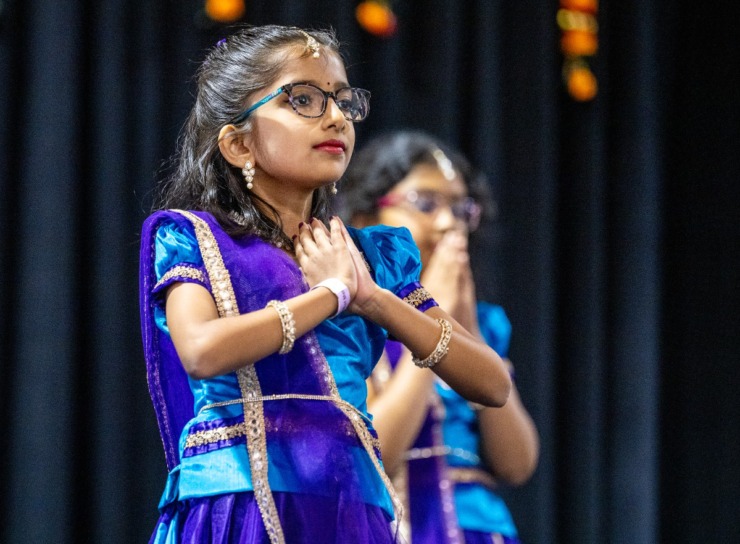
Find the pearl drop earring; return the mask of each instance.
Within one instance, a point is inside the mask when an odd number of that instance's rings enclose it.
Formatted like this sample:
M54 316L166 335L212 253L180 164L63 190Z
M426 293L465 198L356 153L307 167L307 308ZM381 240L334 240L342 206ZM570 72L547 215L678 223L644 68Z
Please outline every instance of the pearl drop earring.
M253 187L253 183L254 179L255 169L251 162L252 161L247 161L243 169L242 168L242 173L246 182L247 189L251 190Z

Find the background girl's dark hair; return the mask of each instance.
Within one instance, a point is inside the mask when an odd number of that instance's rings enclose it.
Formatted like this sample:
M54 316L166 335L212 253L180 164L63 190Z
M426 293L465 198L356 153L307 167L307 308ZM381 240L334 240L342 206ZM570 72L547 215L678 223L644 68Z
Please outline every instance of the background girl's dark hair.
M219 130L249 106L247 99L255 92L266 88L278 78L286 62L291 59L290 48L307 44L307 36L297 27L268 25L253 27L242 27L212 48L198 70L196 101L179 137L177 150L171 161L173 172L161 185L155 209L176 208L207 211L232 235L254 233L273 243L281 243L286 247L292 247L292 243L284 234L279 216L272 206L247 189L240 168L234 167L225 160L218 147ZM330 188L324 187L314 192L311 215L320 219L326 219L329 209ZM332 30L306 30L322 46L340 56L338 40ZM245 132L251 130L251 120L247 119L238 129ZM305 56L312 52L306 49Z
M491 218L495 215L495 205L485 176L471 166L470 162L461 154L425 132L409 130L402 130L384 134L373 139L356 153L340 185L339 212L345 221L351 222L353 217L359 214L375 215L378 211L378 199L386 194L398 183L404 179L415 166L421 164L438 165L433 153L437 148L442 150L463 178L470 196L477 200L482 207L482 219Z

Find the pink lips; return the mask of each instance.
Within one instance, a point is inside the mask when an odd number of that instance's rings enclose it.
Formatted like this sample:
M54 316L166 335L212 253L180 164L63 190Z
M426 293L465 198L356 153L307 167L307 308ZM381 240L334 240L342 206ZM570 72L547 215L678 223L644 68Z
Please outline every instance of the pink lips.
M314 146L315 149L327 152L333 154L341 154L345 152L346 146L344 143L338 140L328 140Z

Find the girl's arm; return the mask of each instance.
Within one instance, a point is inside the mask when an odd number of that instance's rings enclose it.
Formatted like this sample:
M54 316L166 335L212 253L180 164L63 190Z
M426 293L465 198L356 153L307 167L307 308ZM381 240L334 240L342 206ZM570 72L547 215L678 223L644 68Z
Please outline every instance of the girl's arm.
M357 292L350 306L350 310L378 324L409 348L418 358L426 358L434 351L440 339L442 330L436 318L446 319L452 326L452 336L448 345L448 354L431 369L451 387L466 399L487 406L503 406L506 402L511 386L510 376L501 358L486 344L475 338L439 307L434 307L422 313L389 291L375 284L366 269L361 255L345 228L340 222L346 242L355 265L357 281Z
M195 379L204 379L232 372L248 364L253 363L279 350L283 342L282 326L277 311L270 307L239 316L219 318L215 302L207 289L195 283L175 283L168 289L166 297L166 317L171 337L186 372ZM312 329L337 310L337 297L327 289L317 289L284 301L294 317L296 339Z
M430 399L433 393L434 373L428 369L422 369L415 366L408 350L404 350L402 356L387 382L376 388L373 378L368 380L368 411L373 414L373 425L379 436L384 467L388 473L392 474L403 459L404 453L412 446L424 421L430 405Z
M537 467L539 455L539 437L535 426L530 416L524 407L515 386L513 386L507 404L499 409L483 408L477 412L481 439L481 455L496 479L511 485L521 485L529 479Z

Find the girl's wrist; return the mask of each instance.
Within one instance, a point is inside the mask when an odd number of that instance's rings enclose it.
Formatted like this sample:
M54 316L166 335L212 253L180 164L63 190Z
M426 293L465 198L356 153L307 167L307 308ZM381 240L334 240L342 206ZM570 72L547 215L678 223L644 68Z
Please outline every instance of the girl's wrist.
M377 323L383 320L382 318L384 310L386 297L396 299L395 295L390 291L382 288L376 285L373 293L369 296L364 298L362 302L353 301L353 312L369 320Z
M329 278L320 282L311 288L312 291L320 287L324 287L333 293L337 298L337 310L332 317L340 314L348 307L351 301L351 297L348 286L342 281L336 278Z

